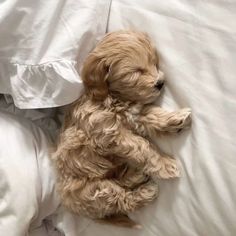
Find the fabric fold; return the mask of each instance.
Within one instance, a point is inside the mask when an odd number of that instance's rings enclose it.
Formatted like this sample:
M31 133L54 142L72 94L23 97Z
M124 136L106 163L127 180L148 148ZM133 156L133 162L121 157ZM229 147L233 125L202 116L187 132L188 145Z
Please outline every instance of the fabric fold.
M82 82L75 67L76 63L75 61L63 60L56 60L37 65L29 65L14 63L0 62L0 93L11 94L16 106L20 108L41 108L61 106L72 102L80 96L83 88Z
M80 0L76 1L72 0L55 0L41 1L9 0L0 4L0 93L6 94L10 94L13 98L15 105L19 108L27 109L57 107L71 103L79 97L83 88L82 83L78 74L81 69L84 60L97 43L106 32L107 28L111 0Z

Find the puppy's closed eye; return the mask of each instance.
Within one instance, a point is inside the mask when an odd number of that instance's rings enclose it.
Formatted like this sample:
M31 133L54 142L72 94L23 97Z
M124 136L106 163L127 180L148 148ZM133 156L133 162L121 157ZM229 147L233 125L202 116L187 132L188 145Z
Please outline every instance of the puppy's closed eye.
M144 74L148 72L147 69L146 69L142 67L138 67L137 69L136 67L136 72L141 73L139 74Z
M141 67L139 67L135 70L138 72L142 74L146 72L146 69Z

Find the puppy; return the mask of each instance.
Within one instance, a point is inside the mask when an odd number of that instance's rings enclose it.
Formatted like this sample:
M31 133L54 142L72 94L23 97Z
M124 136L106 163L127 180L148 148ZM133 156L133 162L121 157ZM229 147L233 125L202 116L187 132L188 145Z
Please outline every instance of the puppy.
M82 78L85 88L85 93L72 105L67 113L56 151L53 156L58 175L58 188L64 205L73 212L84 215L96 220L100 220L123 226L138 227L136 223L127 217L128 213L132 212L154 200L158 195L157 178L167 179L179 177L180 173L177 161L159 152L157 148L151 141L160 134L177 132L190 125L190 109L184 109L174 112L168 112L153 104L158 97L164 85L164 75L159 69L159 61L157 51L146 34L132 31L117 31L106 35L93 51L89 54L83 65Z

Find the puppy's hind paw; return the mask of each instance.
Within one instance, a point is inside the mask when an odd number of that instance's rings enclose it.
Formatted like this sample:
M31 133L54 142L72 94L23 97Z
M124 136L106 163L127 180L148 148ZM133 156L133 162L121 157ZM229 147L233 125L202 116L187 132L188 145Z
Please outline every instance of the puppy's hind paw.
M163 157L158 160L158 174L157 174L159 178L164 179L176 178L180 177L181 172L180 170L180 166L176 159L175 159L168 157Z
M147 181L149 182L143 184L136 189L136 191L140 194L140 198L141 196L147 203L153 201L158 195L158 187L157 183L152 180Z

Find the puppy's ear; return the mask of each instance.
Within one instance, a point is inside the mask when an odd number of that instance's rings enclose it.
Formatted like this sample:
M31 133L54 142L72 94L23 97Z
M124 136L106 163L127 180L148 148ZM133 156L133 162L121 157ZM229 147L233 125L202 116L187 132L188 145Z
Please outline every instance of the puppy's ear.
M109 67L106 64L105 59L100 57L95 53L91 53L87 58L84 63L82 70L82 79L84 83L86 91L92 96L94 100L104 100L108 94L108 86L106 81L108 76Z

